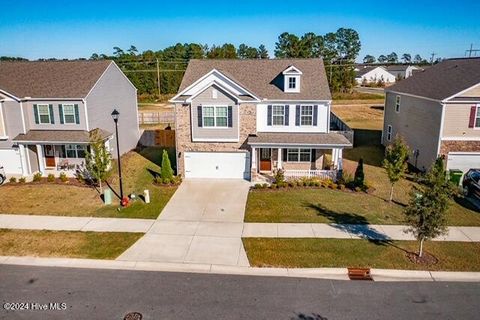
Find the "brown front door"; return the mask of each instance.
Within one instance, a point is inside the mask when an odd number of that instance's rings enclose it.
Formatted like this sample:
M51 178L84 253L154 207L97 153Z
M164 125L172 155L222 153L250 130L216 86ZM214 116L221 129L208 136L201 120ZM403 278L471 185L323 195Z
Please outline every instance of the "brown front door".
M45 145L44 148L44 153L46 165L46 167L55 167L56 163L55 164L55 159L54 146L52 145Z
M271 149L269 148L261 148L260 151L260 171L271 171Z

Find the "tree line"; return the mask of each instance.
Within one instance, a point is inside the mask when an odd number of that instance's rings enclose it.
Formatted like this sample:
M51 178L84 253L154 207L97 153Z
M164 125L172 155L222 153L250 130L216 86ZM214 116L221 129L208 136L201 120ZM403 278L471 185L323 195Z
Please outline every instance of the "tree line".
M377 63L382 64L395 64L401 62L405 64L413 63L414 64L423 65L440 62L442 58L437 58L433 62L431 58L429 62L427 59L421 57L421 55L417 54L412 58L412 54L406 53L402 54L400 58L396 52L393 52L389 54L381 54L376 58L375 56L368 54L363 58L363 63L368 64L373 64Z

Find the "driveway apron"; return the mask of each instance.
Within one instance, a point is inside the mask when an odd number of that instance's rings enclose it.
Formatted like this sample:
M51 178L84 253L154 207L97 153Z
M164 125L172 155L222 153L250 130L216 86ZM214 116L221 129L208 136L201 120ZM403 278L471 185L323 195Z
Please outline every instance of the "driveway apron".
M250 266L241 240L246 201L250 184L245 180L189 179L182 183L161 214L146 234L118 258L118 260L131 261L141 261L227 265L234 266Z

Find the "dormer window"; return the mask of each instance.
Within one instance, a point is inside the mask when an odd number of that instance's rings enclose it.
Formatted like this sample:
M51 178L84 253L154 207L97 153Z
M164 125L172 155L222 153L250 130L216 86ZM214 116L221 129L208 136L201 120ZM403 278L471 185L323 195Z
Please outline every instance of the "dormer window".
M302 73L301 71L294 66L290 66L282 72L284 79L284 92L287 92L296 93L300 92L300 81Z

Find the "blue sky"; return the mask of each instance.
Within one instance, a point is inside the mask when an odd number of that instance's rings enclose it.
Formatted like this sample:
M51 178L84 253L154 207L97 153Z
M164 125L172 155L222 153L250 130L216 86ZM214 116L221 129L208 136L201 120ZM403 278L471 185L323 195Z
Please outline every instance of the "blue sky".
M244 43L254 46L265 44L272 55L276 39L284 31L300 34L311 31L320 34L336 30L340 27L355 28L359 33L363 45L359 60L367 53L376 56L394 51L400 55L405 52L429 57L433 51L440 57L456 57L465 55L465 51L473 42L475 47L480 48L480 1L410 1L406 2L376 1L273 1L269 0L253 1L177 1L112 1L108 0L58 1L18 1L2 0L3 8L8 8L0 13L0 55L20 56L32 59L43 57L70 58L88 57L94 52L111 54L115 45L127 49L132 43L141 51L149 49L157 50L179 42L197 42L211 45L229 42L236 44Z

